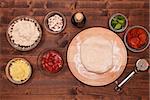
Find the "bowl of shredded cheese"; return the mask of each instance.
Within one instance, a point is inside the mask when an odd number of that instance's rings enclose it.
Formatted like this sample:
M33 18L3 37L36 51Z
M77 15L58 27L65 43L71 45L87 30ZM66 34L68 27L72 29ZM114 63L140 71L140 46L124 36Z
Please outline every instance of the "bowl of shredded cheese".
M57 11L53 11L51 12L50 12L45 16L44 21L44 26L47 31L51 33L56 34L61 32L65 29L66 25L66 20L65 16L61 13Z
M30 78L32 73L32 69L30 63L26 60L23 58L15 58L11 60L10 60L6 66L5 70L7 78L8 78L8 80L15 84L22 84L26 82Z

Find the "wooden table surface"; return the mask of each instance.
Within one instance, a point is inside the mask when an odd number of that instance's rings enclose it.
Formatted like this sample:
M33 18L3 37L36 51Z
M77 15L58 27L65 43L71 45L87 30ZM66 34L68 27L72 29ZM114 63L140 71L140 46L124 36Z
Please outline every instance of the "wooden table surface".
M129 23L129 27L136 25L142 25L148 29L150 28L149 23L149 0L0 0L0 61L0 100L149 100L149 71L140 73L135 75L123 88L122 92L118 93L114 91L114 87L116 86L115 82L112 83L106 86L100 87L94 87L86 85L77 80L72 74L69 69L66 60L66 54L67 48L72 38L81 31L89 27L98 26L108 28L108 20L111 15L115 13L120 12L127 16ZM5 32L6 34L8 23L15 17L22 15L28 15L32 16L37 19L41 26L43 30L43 35L42 40L38 46L34 49L28 52L21 52L16 50L11 47L6 39ZM8 61L15 57L23 57L30 61L32 65L33 69L33 74L30 80L26 83L22 85L15 85L9 82L5 74L5 67ZM37 58L40 52L47 48L58 50L63 56L64 63L64 67L61 72L57 76L53 77L43 75L39 70L37 64ZM45 15L49 12L55 10L62 12L66 16L67 20L67 26L65 30L61 33L57 35L53 35L47 32L43 25L43 20ZM149 62L149 51L148 49L143 52L139 53L135 53L128 51L128 61L127 66L125 70L121 76L116 80L120 82L130 72L134 69L135 63L139 58L146 58ZM87 18L87 22L84 28L79 29L73 26L70 21L71 15L77 11L83 11ZM117 34L122 38L125 32Z

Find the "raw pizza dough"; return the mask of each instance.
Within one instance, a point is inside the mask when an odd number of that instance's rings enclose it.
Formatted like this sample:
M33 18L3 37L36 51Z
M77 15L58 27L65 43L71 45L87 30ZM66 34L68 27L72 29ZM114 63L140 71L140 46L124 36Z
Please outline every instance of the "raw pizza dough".
M109 70L112 66L113 58L112 60L113 56L113 46L111 42L111 41L108 40L103 37L99 36L100 37L91 37L85 40L81 45L81 61L84 66L88 71L96 73L103 73Z

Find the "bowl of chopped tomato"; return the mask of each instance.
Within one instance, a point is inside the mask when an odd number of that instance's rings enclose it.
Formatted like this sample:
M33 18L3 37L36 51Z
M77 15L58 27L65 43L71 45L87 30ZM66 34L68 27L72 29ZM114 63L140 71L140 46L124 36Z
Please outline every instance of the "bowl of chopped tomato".
M148 47L150 43L150 34L147 30L147 29L142 26L132 26L132 27L128 29L124 36L124 41L126 46L130 51L135 52L141 52L148 48Z
M44 52L39 55L38 60L38 65L41 71L46 74L50 74L50 75L58 73L63 67L63 60L59 52L55 50L45 50Z

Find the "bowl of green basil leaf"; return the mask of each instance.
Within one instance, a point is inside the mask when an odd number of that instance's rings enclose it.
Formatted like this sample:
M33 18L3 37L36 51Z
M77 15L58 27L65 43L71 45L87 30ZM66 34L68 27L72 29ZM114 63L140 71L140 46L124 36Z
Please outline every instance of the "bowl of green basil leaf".
M120 13L115 13L117 14L114 14L110 17L109 22L109 26L112 31L117 32L122 32L127 28L128 24L128 20L125 15L124 15Z

